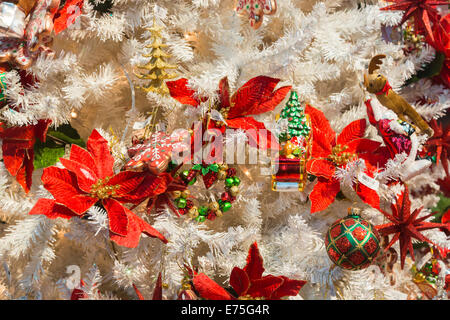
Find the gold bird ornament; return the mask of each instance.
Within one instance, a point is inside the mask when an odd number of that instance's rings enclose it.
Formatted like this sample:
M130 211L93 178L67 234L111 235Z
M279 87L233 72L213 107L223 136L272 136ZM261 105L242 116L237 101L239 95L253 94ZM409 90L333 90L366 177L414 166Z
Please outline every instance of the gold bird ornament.
M429 137L433 136L434 132L415 109L401 96L394 91L392 89L386 77L376 72L382 63L381 59L385 58L387 56L383 55L377 55L372 58L369 64L368 70L368 74L364 74L364 85L367 91L376 95L377 98L382 105L395 112L400 120L407 121L406 116L408 117L413 124L419 128L421 132L426 133Z

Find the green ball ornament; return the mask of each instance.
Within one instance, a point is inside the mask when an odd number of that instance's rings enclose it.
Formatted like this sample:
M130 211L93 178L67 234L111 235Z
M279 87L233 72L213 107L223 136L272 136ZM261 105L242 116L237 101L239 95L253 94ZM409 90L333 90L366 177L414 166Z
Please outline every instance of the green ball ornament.
M206 216L202 216L200 215L198 216L194 219L198 222L205 222L206 220Z
M222 212L226 212L230 210L232 206L230 202L223 202L220 208Z
M241 182L240 177L239 179L236 175L234 178L233 176L233 185L238 186L239 186Z
M229 179L228 177L225 181L225 183L226 187L232 187L234 184L234 180L231 176Z
M187 200L184 198L178 198L174 201L176 202L176 206L181 209L185 208L187 204Z
M187 178L189 174L189 170L183 170L181 174L183 178L187 179L185 178Z
M208 208L204 206L201 206L198 210L200 216L206 216L208 213Z
M344 269L351 270L360 270L368 267L377 256L380 251L380 238L379 234L373 225L359 216L359 209L353 208L349 208L349 213L347 217L338 220L331 225L326 235L325 242L327 252L330 259L338 266Z

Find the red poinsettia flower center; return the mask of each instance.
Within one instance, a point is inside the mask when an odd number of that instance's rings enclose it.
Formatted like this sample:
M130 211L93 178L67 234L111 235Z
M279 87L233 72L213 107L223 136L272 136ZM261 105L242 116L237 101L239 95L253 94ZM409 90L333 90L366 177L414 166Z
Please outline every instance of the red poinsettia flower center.
M332 153L327 158L337 166L345 165L346 164L350 161L357 159L358 157L355 153L347 152L346 151L349 147L345 145L338 144L332 148Z
M109 180L112 179L109 177L105 177L107 178L97 180L97 182L91 186L90 196L94 198L103 199L111 198L116 196L116 190L120 189L120 185L108 185Z

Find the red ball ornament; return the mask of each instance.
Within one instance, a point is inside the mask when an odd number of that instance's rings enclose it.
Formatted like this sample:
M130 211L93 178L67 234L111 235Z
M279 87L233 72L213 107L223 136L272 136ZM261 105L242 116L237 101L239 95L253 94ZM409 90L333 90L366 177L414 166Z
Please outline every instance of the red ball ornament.
M380 235L372 224L359 216L359 209L353 208L349 208L349 213L347 217L338 220L331 225L326 235L325 242L327 252L329 257L335 264L344 269L351 270L359 270L369 267L380 251Z

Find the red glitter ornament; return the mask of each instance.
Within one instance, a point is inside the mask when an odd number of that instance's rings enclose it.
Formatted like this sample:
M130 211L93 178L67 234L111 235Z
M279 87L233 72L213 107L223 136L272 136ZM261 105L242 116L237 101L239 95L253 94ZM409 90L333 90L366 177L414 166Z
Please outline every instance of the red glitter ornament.
M326 236L325 241L327 252L330 258L334 263L342 268L350 270L359 270L368 267L377 256L380 250L380 237L374 226L365 220L358 215L358 209L350 208L348 216L342 219L337 220L329 229Z
M382 236L393 234L394 235L387 247L386 250L390 248L395 242L400 241L400 246L401 268L403 269L407 252L409 251L412 259L414 260L414 254L412 242L412 237L420 241L434 244L431 240L424 236L420 231L438 228L443 228L449 231L449 223L435 223L424 221L433 215L433 213L417 218L422 211L423 207L421 207L411 212L411 202L409 198L409 192L407 187L405 184L405 189L396 201L396 203L391 205L392 214L390 214L380 209L379 209L382 214L388 218L391 222L381 225L375 226Z

